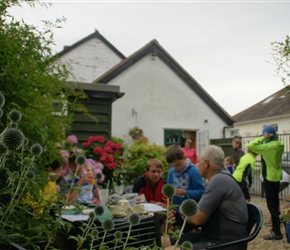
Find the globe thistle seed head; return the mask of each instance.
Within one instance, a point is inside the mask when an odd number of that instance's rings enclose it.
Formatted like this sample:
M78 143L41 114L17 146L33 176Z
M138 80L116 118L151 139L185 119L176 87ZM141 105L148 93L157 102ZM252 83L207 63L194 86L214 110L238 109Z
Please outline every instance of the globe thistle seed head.
M28 170L26 174L26 178L31 181L32 181L35 179L35 175L36 176L34 171L30 170Z
M117 230L114 234L115 239L120 240L121 240L123 235L121 231L119 230Z
M13 128L17 128L18 126L18 124L14 122L11 122L9 126L9 127Z
M191 250L192 248L193 247L191 242L189 241L184 241L181 246L181 249L186 250Z
M1 107L0 110L0 119L3 115L3 111Z
M26 136L24 139L24 146L27 146L29 144L29 140Z
M105 231L109 231L113 230L115 225L114 222L109 219L107 219L103 221L102 226L103 230Z
M22 117L22 113L20 111L16 110L13 110L9 112L9 118L11 121L16 123L20 121Z
M104 211L104 210L103 206L99 205L97 205L94 210L96 215L99 216L103 215Z
M13 150L17 150L23 146L24 142L24 138L25 138L23 133L20 129L16 128L7 128L3 133L2 135L1 142L6 149Z
M194 216L197 212L198 207L196 201L192 199L186 199L188 200L184 200L181 205L180 208L181 213L185 216L188 217Z
M83 165L85 163L86 159L86 157L82 155L80 155L76 157L76 160L75 160L78 165Z
M1 91L0 93L0 108L2 108L4 106L5 102L5 97L3 93Z
M89 218L92 219L96 218L95 217L95 212L90 212L89 214Z
M162 189L162 193L170 199L172 198L175 192L175 189L173 185L172 184L168 184L168 183L164 185Z
M0 154L5 153L7 149L5 148L3 144L0 144Z
M96 180L98 180L102 179L103 175L101 173L97 173L96 176Z
M94 238L98 238L99 232L97 229L93 229L91 232L92 237Z
M131 225L135 225L139 224L140 220L140 218L139 214L133 213L129 216L128 221Z
M38 143L33 144L30 148L30 152L34 155L41 155L43 153L43 149L41 145Z

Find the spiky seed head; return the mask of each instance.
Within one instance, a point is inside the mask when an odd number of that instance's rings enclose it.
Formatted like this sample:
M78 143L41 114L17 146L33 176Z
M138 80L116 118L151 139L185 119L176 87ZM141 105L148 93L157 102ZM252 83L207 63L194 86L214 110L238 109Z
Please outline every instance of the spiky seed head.
M13 128L17 128L18 126L18 124L14 122L11 122L9 126L9 127Z
M85 163L86 159L86 157L82 155L80 155L76 157L76 160L75 160L78 165L83 165Z
M6 151L6 149L3 144L0 144L0 154L7 152Z
M121 231L119 230L118 230L114 233L114 237L118 240L121 240L123 235Z
M168 183L164 185L162 189L162 193L170 199L172 198L175 192L175 189L173 185L172 184L168 184Z
M193 247L191 242L189 241L184 241L181 246L181 249L186 250L191 250L192 248Z
M0 110L0 119L3 115L3 111L1 107Z
M103 175L101 173L97 173L96 176L96 180L98 180L102 179Z
M34 155L41 155L43 153L43 149L41 145L38 143L33 144L30 148L30 152Z
M97 229L93 229L91 232L91 234L93 238L97 238L99 234L99 231Z
M114 222L109 219L107 219L103 221L102 226L103 230L105 231L109 231L113 230L115 225L114 226Z
M28 170L26 174L26 178L31 181L32 181L35 179L35 175L36 176L34 171L32 170Z
M2 135L1 142L6 149L13 150L17 150L23 146L24 142L24 138L25 138L23 133L20 129L16 128L7 128L3 133Z
M5 102L5 97L3 93L1 91L0 93L0 108L2 108L4 106Z
M16 110L13 110L9 112L9 118L11 121L16 123L20 121L22 117L22 113L20 111Z
M99 216L103 215L104 211L104 210L103 206L99 205L97 205L94 210L96 215Z
M192 199L186 199L188 200L184 200L181 205L180 208L181 213L185 216L188 217L194 216L197 212L198 207L196 201Z
M26 147L29 143L29 140L26 136L24 139L24 144Z
M139 214L134 213L130 214L130 215L128 219L128 221L131 225L135 225L139 224L140 220L140 218Z
M89 218L92 219L94 219L96 215L95 212L90 212L89 214Z

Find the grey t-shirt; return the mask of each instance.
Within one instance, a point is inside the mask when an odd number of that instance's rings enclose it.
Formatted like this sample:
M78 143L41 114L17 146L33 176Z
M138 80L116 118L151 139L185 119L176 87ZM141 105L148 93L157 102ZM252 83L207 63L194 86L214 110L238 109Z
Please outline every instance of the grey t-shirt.
M247 205L241 189L233 178L228 172L227 170L221 170L215 175L209 181L204 194L199 203L199 209L211 215L208 220L202 227L202 237L204 240L217 241L223 242L240 238L247 235L246 226L248 219Z

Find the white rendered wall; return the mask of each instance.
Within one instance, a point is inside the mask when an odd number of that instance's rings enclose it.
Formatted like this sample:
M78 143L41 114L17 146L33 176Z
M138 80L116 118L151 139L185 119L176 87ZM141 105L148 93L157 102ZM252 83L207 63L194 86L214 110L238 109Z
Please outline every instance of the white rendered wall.
M112 135L118 137L122 138L128 141L128 129L138 126L143 129L144 135L148 137L150 143L155 143L159 145L164 145L164 129L197 130L209 130L210 139L218 138L222 138L223 134L223 127L227 125L204 103L202 99L185 84L162 60L157 57L153 59L151 55L147 55L129 68L113 79L107 84L120 86L120 91L126 94L120 99L113 103L112 128Z
M82 44L76 48L68 52L62 56L59 60L62 62L67 63L70 70L75 75L70 75L67 81L74 81L79 82L90 83L106 72L122 60L120 57L98 38L93 38L88 41Z

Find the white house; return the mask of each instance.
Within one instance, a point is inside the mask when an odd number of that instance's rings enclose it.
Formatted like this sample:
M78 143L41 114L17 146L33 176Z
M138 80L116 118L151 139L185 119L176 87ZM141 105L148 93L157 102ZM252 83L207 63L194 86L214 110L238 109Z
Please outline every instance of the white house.
M197 151L209 143L209 139L226 138L233 123L230 115L204 90L200 84L183 69L157 41L153 40L130 56L126 58L113 46L96 31L91 35L69 47L59 54L61 60L70 64L73 74L69 80L80 79L85 83L119 86L124 96L112 104L112 135L121 138L130 143L132 139L128 135L129 128L140 127L150 142L160 145L168 145L174 143L182 145L186 137L193 139Z

